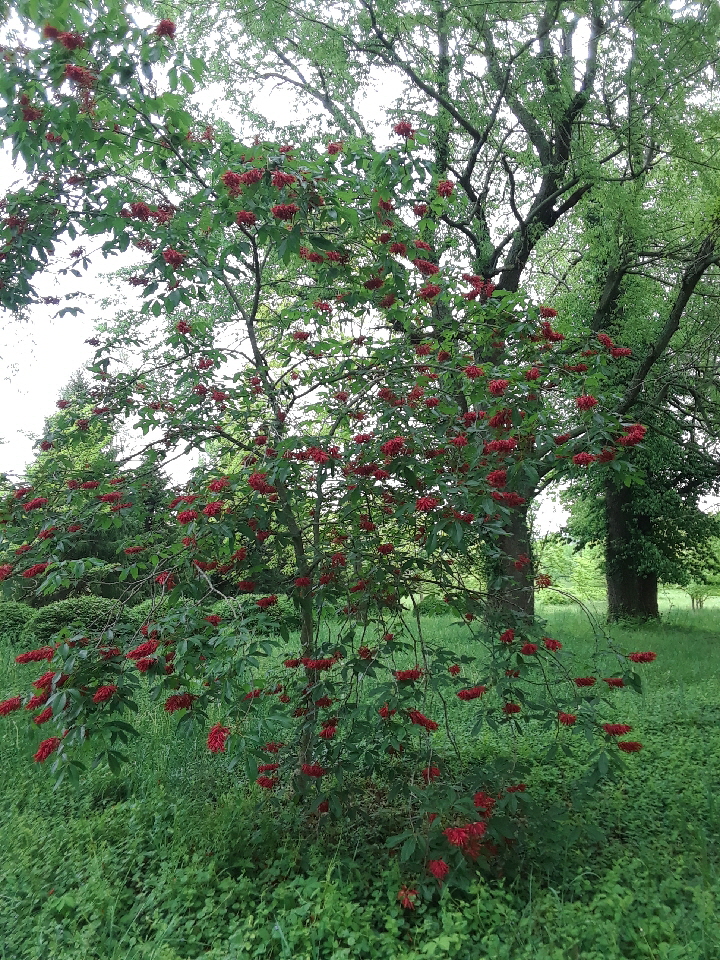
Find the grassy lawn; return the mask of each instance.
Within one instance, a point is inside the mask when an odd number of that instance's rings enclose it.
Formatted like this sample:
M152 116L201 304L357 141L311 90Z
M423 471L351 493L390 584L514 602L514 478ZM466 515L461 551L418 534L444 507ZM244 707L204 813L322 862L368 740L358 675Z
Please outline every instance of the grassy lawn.
M459 729L462 762L456 762L458 777L481 766L494 754L525 762L528 791L540 813L527 824L512 856L495 877L479 876L467 891L448 891L409 914L400 907L395 896L406 876L384 843L394 814L368 796L364 817L324 825L252 787L195 739L177 739L174 720L149 707L141 721L146 736L134 746L131 765L120 778L98 770L87 776L78 792L66 785L54 792L46 771L31 763L33 747L12 715L0 721L0 847L4 864L0 892L0 957L4 960L162 960L268 958L323 960L450 958L461 960L606 960L629 957L653 960L720 959L719 881L720 797L720 613L712 600L703 611L690 612L685 595L672 596L663 623L643 628L612 627L611 633L624 650L655 650L658 662L642 670L647 682L642 697L622 690L618 719L631 723L645 750L628 759L625 772L585 797L573 795L574 764L565 758L542 762L540 749L549 735L538 731L516 743L486 731L475 737ZM594 645L593 628L576 607L547 609L550 633L581 653ZM9 647L0 650L0 700L22 687ZM450 645L461 642L449 618L426 619L424 632ZM562 823L550 810L564 809Z

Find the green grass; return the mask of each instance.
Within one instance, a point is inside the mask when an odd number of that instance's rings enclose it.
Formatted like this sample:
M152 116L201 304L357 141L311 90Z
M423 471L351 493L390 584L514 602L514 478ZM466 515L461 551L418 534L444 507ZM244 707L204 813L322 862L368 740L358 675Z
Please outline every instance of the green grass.
M540 732L516 744L488 734L462 741L464 765L481 766L490 752L521 753L530 761L527 784L538 811L504 865L504 876L479 877L467 891L447 892L408 915L397 903L396 892L405 875L383 844L390 813L368 795L362 817L325 826L291 808L275 806L193 739L178 740L172 719L150 708L142 719L144 736L122 778L98 770L88 775L78 792L64 785L54 793L46 771L29 762L33 748L13 714L0 723L0 849L3 859L0 893L0 955L3 960L238 960L242 958L292 958L296 960L409 960L431 957L465 960L540 960L717 960L720 956L718 909L720 850L720 615L711 608L694 612L674 606L661 624L640 628L612 627L610 633L623 650L656 650L658 662L642 670L647 681L642 697L621 690L617 708L646 746L618 779L603 782L588 798L573 797L574 764L567 760L540 761ZM582 654L595 644L592 628L575 607L548 610L549 632ZM12 650L0 648L0 698L16 691L27 674L12 663ZM448 617L425 621L424 630L438 641L457 645L459 636ZM541 814L555 805L568 811L562 823Z

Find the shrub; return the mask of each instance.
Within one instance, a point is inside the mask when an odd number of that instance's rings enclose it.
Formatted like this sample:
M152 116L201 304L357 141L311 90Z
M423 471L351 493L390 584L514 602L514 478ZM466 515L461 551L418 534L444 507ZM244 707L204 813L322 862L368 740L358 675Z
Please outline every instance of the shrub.
M620 471L625 450L642 442L646 427L626 424L612 410L614 382L585 328L568 317L563 333L549 323L558 311L469 274L416 257L413 274L373 241L377 227L392 225L399 240L417 242L402 215L428 194L425 173L404 147L376 153L369 164L367 147L319 157L315 146L258 145L251 158L241 142L197 153L176 184L183 206L154 210L167 229L158 247L155 227L123 205L138 185L113 178L132 159L164 177L175 131L194 128L194 117L173 112L168 140L132 139L132 154L104 176L116 183L97 209L95 192L86 192L76 229L115 230L108 252L133 244L155 255L139 278L149 299L166 282L171 291L143 304L141 317L178 310L168 321L143 327L142 403L96 357L94 395L159 439L152 455L164 459L180 446L213 454L162 512L171 540L155 553L144 543L141 478L111 473L86 484L53 468L44 497L25 486L7 491L2 505L19 541L53 527L67 507L83 530L126 530L119 581L151 583L169 599L143 642L123 645L27 650L21 662L47 661L64 689L35 720L53 722L33 758L64 776L79 770L75 755L93 753L116 773L124 756L115 748L136 731L117 715L136 708L143 682L167 714L183 710L180 724L203 726L209 752L226 755L262 790L292 793L313 811L339 816L363 785L392 762L394 799L411 813L409 829L396 837L404 867L431 896L449 865L464 884L485 842L510 840L505 827L525 784L514 784L501 798L442 783L444 761L436 745L451 731L448 703L464 716L514 737L538 723L562 725L606 744L604 702L592 688L607 670L599 661L576 678L555 654L562 647L531 614L532 569L526 513L540 477L559 470L558 445L571 471L611 457ZM93 46L93 72L42 52L24 86L55 90L60 69L86 92L101 78L104 109L143 115L147 105L125 99L139 84L110 85L109 77L145 68L147 37L138 33L106 62ZM27 567L7 551L0 566L8 587L32 580L45 597L84 576L85 562L68 561L52 536L43 538ZM422 588L438 591L468 628L473 655L425 641L405 605ZM230 372L217 325L236 281L255 295L241 313L252 355ZM107 606L80 611L75 600L32 618L34 645L73 624L83 630L112 620ZM79 402L57 416L58 451L71 447L78 433L109 443L112 419L91 418ZM248 630L215 621L208 611L221 590L235 592ZM85 136L74 103L56 111L72 144ZM36 259L14 241L4 272L36 270ZM627 740L612 756L597 750L599 776L642 744ZM112 354L137 345L135 328L111 338ZM297 203L278 203L278 183L297 183ZM47 139L24 151L44 171ZM216 216L219 230L188 230L188 225ZM540 364L545 386L563 387L549 402L539 389ZM618 684L639 686L639 676L627 665ZM414 887L400 887L401 907L413 908ZM486 570L490 599L467 564ZM453 184L442 180L436 195L448 199ZM220 184L208 209L207 181ZM4 709L20 709L20 693ZM150 368L165 357L159 378ZM591 367L570 360L593 356ZM2 289L3 303L19 295Z
M575 598L566 594L550 589L548 589L543 591L539 599L542 604L550 606L563 606L572 605L578 601Z
M23 645L43 644L52 640L58 632L66 628L76 628L78 632L102 629L114 619L118 608L117 602L106 598L91 596L70 598L52 603L31 613L19 638Z
M425 596L418 602L417 607L418 611L421 616L432 617L444 616L451 612L443 597L435 594L430 594Z
M24 603L17 601L5 601L0 604L0 641L14 645L19 644L23 629L36 612L33 608Z
M147 599L135 606L124 609L124 618L133 626L138 628L154 616L157 616L166 606L164 598L155 597Z
M233 620L239 617L247 617L252 621L254 633L271 634L281 624L289 631L299 631L301 626L300 614L290 597L286 595L279 595L277 604L268 610L267 622L259 625L255 623L256 605L256 596L240 596L232 603L221 601L213 606L212 613L220 616L225 620Z

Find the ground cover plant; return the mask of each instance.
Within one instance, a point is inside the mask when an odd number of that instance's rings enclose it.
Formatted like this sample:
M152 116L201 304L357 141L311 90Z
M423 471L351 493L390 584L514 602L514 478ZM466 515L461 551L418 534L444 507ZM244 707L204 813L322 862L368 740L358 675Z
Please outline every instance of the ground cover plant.
M633 764L580 799L573 794L576 759L541 759L554 736L537 729L530 740L462 731L462 761L449 765L443 777L458 782L498 755L526 781L526 792L513 795L544 811L543 818L517 819L516 842L465 890L449 889L407 912L397 900L397 888L406 875L400 849L387 845L406 818L401 804L387 801L390 777L376 779L373 798L355 819L326 822L301 807L278 807L271 796L191 738L178 737L173 721L145 701L139 721L145 737L130 747L130 763L119 777L97 768L77 791L67 783L52 792L41 768L32 768L17 749L23 728L11 719L0 730L3 799L0 831L5 866L0 931L7 960L164 958L351 958L483 957L513 960L563 958L715 958L720 948L718 917L718 785L719 779L717 613L683 610L658 626L612 630L628 646L653 646L660 654L642 697L624 703L624 715L644 741L643 766ZM550 612L552 631L572 633L580 650L590 655L595 640L584 615L564 609ZM0 693L14 688L21 668L13 663L14 649L3 642ZM427 619L425 629L446 644L457 630L449 617Z

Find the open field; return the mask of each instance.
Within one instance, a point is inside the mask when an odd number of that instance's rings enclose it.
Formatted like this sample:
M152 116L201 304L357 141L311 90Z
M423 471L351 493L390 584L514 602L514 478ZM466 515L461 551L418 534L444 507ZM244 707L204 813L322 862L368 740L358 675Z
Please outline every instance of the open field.
M622 690L622 719L632 724L645 750L627 760L625 772L584 799L572 796L573 770L570 761L540 762L541 734L523 738L522 746L485 733L473 738L459 732L462 757L453 774L464 777L493 753L526 762L528 791L541 811L557 805L567 812L562 823L541 816L529 823L499 877L479 877L466 892L449 892L407 914L395 898L405 876L384 843L392 829L393 811L370 801L363 818L324 825L280 805L224 767L224 758L210 756L202 742L176 738L173 719L149 707L141 722L145 735L133 748L131 765L120 778L97 770L86 777L79 792L65 785L54 793L47 772L31 763L33 748L11 715L0 725L0 846L3 856L3 882L0 892L0 939L2 960L238 960L251 957L320 960L455 958L462 960L596 960L643 958L654 960L716 960L720 955L720 877L720 618L709 600L706 610L690 612L679 593L663 624L635 629L612 627L612 634L625 650L655 650L658 662L643 669L646 685L641 698ZM593 645L592 629L575 607L548 610L551 634L580 651ZM19 674L8 647L0 651L0 698L15 692ZM426 619L425 632L454 643L458 638L448 618Z

